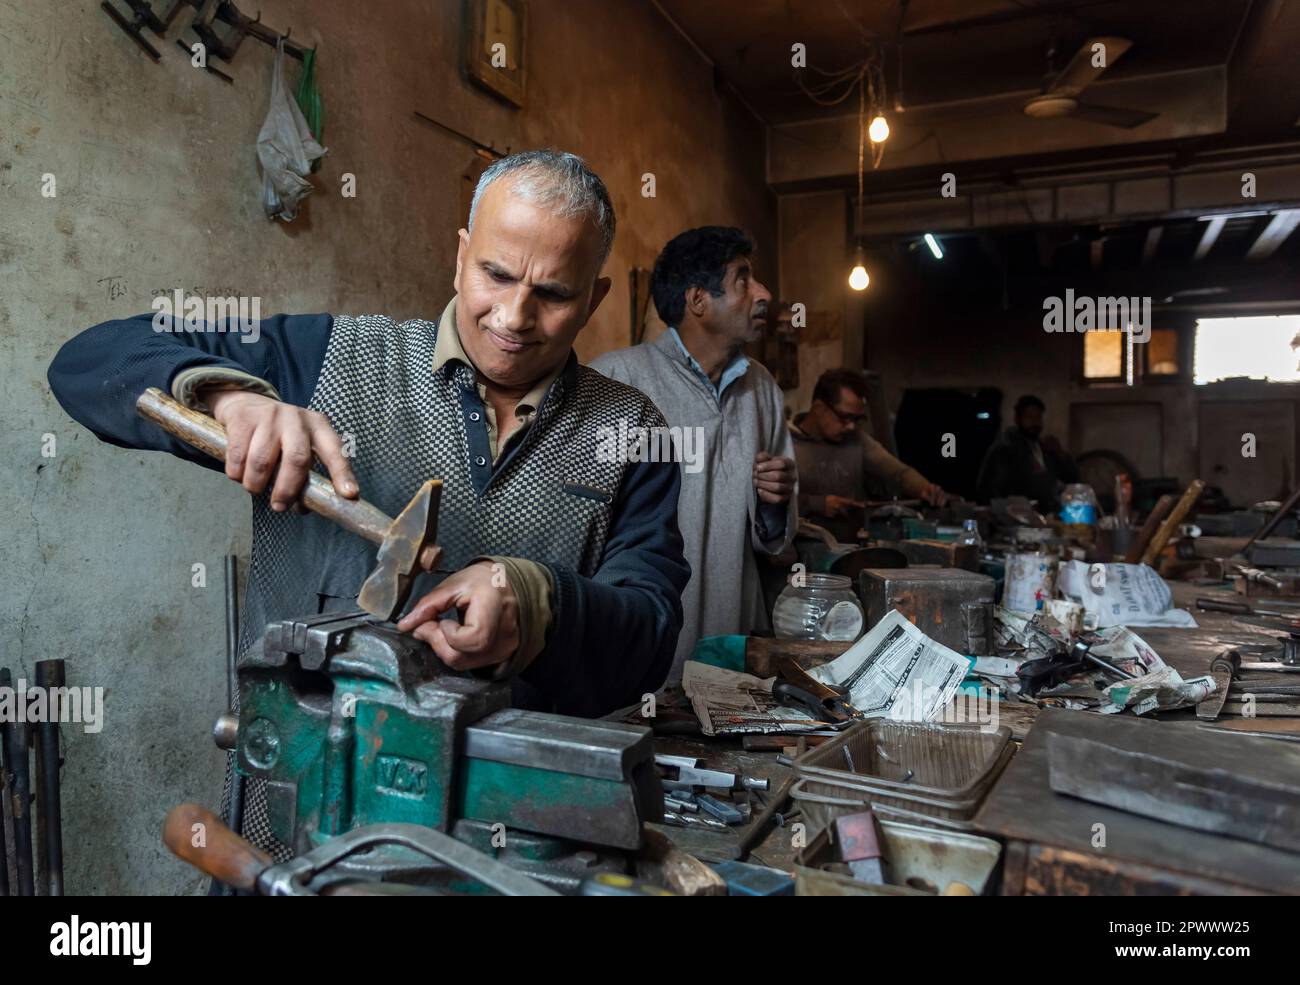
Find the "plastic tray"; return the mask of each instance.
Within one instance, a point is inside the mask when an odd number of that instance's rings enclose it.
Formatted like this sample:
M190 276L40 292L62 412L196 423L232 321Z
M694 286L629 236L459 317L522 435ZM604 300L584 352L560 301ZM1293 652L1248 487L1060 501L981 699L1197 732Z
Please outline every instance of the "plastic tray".
M1011 749L1011 730L1006 725L991 731L980 726L901 722L885 719L871 719L850 727L844 734L804 753L794 764L799 775L902 793L912 797L925 797L947 801L981 799Z
M815 827L825 827L837 815L859 811L866 805L905 812L906 820L933 819L922 822L952 828L972 819L998 776L1014 753L1009 727L985 732L978 726L909 723L878 719L853 726L841 736L805 753L796 760L795 768L800 780L793 795L803 802ZM910 768L913 775L907 780L902 779Z
M859 813L868 808L872 809L882 821L887 820L924 825L959 832L974 832L973 815L958 816L945 809L934 815L882 802L877 794L862 791L855 797L836 797L810 792L807 779L797 781L791 790L791 797L801 808L809 830L815 834L824 830L840 815Z

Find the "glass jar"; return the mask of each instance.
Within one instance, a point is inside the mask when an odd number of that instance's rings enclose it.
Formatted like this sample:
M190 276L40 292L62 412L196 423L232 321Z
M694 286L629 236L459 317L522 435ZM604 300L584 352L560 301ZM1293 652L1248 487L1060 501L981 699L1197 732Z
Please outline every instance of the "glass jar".
M853 642L862 634L865 620L863 610L852 588L852 582L848 576L828 574L803 574L786 586L775 603L772 615L774 633L779 638Z

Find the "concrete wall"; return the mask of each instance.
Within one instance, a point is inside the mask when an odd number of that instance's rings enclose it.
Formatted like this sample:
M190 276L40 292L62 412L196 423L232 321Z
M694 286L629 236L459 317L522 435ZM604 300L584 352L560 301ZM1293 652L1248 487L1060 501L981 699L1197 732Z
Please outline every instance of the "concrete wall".
M233 551L247 560L247 500L218 477L163 457L109 448L69 420L47 393L45 367L61 342L93 322L148 310L154 293L175 289L261 297L263 311L385 312L398 317L438 315L449 296L465 170L475 162L471 148L412 117L417 109L498 148L560 147L583 154L606 180L619 216L619 233L608 269L615 288L578 343L583 358L628 343L628 267L650 266L659 247L677 230L706 222L747 225L767 258L775 258L775 204L762 180L763 130L745 111L714 91L711 70L649 5L635 0L535 0L529 6L527 106L516 111L464 83L459 75L459 0L397 0L384 4L259 0L263 21L319 48L328 156L302 218L289 226L262 217L254 142L266 110L272 51L247 40L231 68L233 87L189 65L170 31L155 65L116 29L94 0L61 2L58 16L26 0L0 0L0 367L0 456L8 479L0 488L4 576L0 591L3 665L30 679L34 660L67 657L70 683L105 687L105 726L97 735L66 727L65 833L69 891L87 893L190 892L204 882L161 848L158 835L163 813L180 800L218 801L223 761L207 734L224 705L221 555ZM343 173L356 175L356 198L339 195ZM641 197L642 174L656 176L657 198ZM193 587L194 564L206 564L206 588ZM55 198L40 194L46 174L55 177Z

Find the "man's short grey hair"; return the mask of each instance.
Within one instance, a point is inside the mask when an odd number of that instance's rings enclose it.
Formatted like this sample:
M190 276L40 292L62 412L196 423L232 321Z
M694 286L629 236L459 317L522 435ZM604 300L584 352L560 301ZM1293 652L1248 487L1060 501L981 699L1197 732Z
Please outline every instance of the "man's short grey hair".
M468 228L471 232L481 199L490 185L503 176L511 177L511 190L532 202L550 208L560 217L589 216L599 229L602 239L599 260L602 268L609 255L614 238L616 222L614 210L604 183L587 165L583 159L575 154L547 149L516 153L496 161L485 170L477 183L470 210Z

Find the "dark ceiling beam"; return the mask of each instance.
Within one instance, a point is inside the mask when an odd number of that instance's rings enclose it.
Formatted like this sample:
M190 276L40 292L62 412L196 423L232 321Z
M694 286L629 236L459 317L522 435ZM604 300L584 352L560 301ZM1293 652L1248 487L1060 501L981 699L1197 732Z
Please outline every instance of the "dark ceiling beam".
M1094 272L1088 270L1044 271L1038 274L1020 273L1012 279L1014 301L1031 306L1040 306L1043 297L1062 297L1066 289L1073 289L1076 297L1151 297L1154 304L1168 304L1167 299L1186 291L1210 287L1223 288L1225 292L1206 297L1205 302L1230 303L1238 300L1292 302L1300 298L1300 288L1288 274L1291 266L1277 259L1258 265L1246 265L1236 261L1211 261L1195 267L1186 266L1147 270L1116 268ZM1185 303L1195 303L1189 298Z
M1016 21L1048 17L1052 18L1069 16L1091 7L1115 4L1115 0L1077 0L1077 2L1042 5L1027 4L996 13L964 18L956 18L911 28L904 27L902 33L904 38L939 33L955 32L974 28L1004 24Z
M1247 10L1227 62L1227 104L1228 132L1252 137L1262 133L1282 132L1300 109L1300 87L1295 70L1295 40L1300 29L1300 5L1288 0L1254 0Z
M1267 259L1277 250L1300 224L1300 209L1281 210L1274 214L1255 240L1246 255L1246 259L1255 262Z
M1215 215L1207 220L1199 242L1192 258L1193 262L1202 260L1210 251L1226 224L1228 215Z
M1148 228L1143 245L1141 260L1142 266L1149 266L1156 256L1164 228L1164 224L1156 224Z

